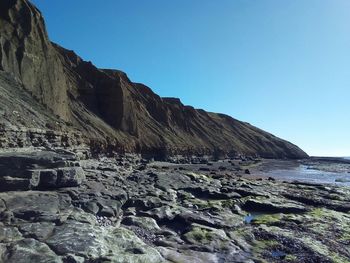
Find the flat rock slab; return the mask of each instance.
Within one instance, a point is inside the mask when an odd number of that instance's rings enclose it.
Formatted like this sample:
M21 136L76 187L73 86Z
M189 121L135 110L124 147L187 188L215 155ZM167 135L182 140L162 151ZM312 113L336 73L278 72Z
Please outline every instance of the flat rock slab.
M297 202L291 201L281 200L277 198L270 198L268 199L250 199L246 201L243 207L245 209L248 211L263 212L284 213L301 213L309 211L308 207L307 209L303 204Z
M0 192L11 191L20 191L35 190L39 189L43 190L67 187L75 187L80 185L85 178L85 173L76 160L75 156L66 152L36 151L32 152L19 153L15 152L0 153Z
M104 258L108 262L164 262L159 252L153 248L145 244L132 232L124 228L93 226L89 224L72 221L67 221L64 225L56 227L51 237L46 242L57 254L73 254L84 257L93 262L101 262L97 260Z
M11 212L15 218L34 222L43 221L48 221L55 222L65 220L63 219L67 217L67 213L70 208L70 204L71 200L69 196L60 194L53 192L44 192L29 191L25 192L15 192L1 193L0 198L6 205L7 211Z
M55 263L61 263L63 262L60 257L55 254L49 247L49 246L34 239L28 238L29 239L24 239L6 246L1 244L0 249L0 257L3 261L1 262L12 263L26 263L30 262Z
M57 152L49 151L34 151L30 152L10 152L0 153L0 166L8 168L17 169L24 169L40 167L60 167L65 166L65 162L69 162L69 161L73 162L77 160L74 154L66 152L61 153Z

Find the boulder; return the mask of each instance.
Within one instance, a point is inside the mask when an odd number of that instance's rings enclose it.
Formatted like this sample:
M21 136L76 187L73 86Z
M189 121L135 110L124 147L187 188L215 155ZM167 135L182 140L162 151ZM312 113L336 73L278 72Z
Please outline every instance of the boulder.
M55 188L57 187L57 178L58 178L57 174L57 170L53 169L45 169L39 171L40 175L40 180L39 187L40 189Z
M80 167L69 167L67 168L59 168L57 171L57 187L72 187L79 186L85 178L84 170Z

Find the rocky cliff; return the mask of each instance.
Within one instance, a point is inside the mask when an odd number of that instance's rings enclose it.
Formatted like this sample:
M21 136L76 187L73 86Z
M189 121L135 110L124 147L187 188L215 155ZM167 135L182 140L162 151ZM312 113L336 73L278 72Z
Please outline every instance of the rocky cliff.
M108 144L124 150L148 153L183 153L187 154L222 153L256 155L272 158L302 158L307 156L304 152L294 145L248 124L234 119L226 115L207 112L183 105L179 99L171 98L163 98L154 93L151 89L141 84L131 82L125 73L117 70L98 69L90 62L86 62L73 52L63 48L49 40L41 13L28 0L0 0L0 70L10 73L12 78L38 103L47 108L45 115L50 114L62 125L56 125L56 129L72 130L81 132L85 137L98 143ZM13 119L9 118L7 122L15 126L20 125ZM10 106L3 110L5 116L12 110ZM7 94L0 94L3 98ZM0 74L0 79L5 75ZM24 111L18 114L23 115Z

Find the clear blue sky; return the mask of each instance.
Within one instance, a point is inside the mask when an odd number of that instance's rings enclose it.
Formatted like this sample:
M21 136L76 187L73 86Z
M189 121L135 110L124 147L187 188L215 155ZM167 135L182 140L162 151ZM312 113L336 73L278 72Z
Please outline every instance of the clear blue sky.
M248 122L296 144L312 155L350 156L350 0L176 0L33 0L45 17L50 37L55 42L76 52L85 59L102 68L116 68L125 71L134 82L141 82L149 86L161 96L179 97L186 104L211 111L224 113Z

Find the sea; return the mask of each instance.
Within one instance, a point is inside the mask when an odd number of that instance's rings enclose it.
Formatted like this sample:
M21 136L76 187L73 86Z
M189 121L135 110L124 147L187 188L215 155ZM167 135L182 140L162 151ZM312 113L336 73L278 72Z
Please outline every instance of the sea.
M260 172L260 175L267 177L272 177L278 180L291 181L297 181L310 183L323 184L329 184L343 186L350 186L350 164L344 168L340 169L337 171L330 171L318 169L314 169L312 166L301 164L298 166L292 167L288 167L281 169L272 169L268 171ZM344 159L350 160L350 157L344 157Z

